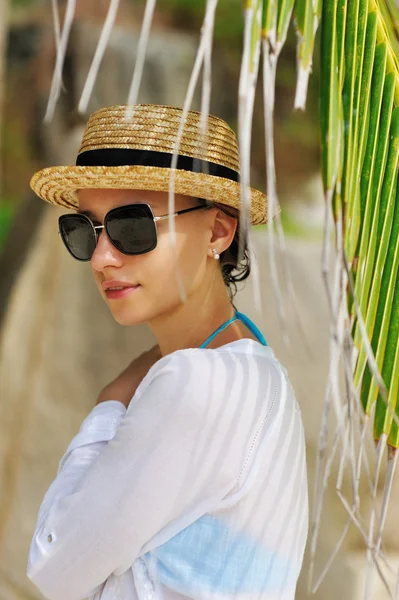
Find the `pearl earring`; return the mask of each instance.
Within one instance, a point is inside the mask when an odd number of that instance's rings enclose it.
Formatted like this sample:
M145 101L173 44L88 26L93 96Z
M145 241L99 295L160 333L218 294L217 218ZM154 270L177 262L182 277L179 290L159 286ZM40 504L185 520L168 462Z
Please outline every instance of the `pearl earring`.
M221 256L217 253L217 249L213 248L212 251L214 259L218 260L220 257Z

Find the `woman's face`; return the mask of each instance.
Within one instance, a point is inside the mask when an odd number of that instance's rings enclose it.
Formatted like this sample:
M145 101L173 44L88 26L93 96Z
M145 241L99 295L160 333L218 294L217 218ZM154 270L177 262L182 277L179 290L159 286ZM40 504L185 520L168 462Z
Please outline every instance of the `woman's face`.
M157 247L148 253L134 256L124 255L115 248L109 240L104 230L100 230L98 242L91 260L91 265L96 283L101 295L109 307L116 321L123 325L134 325L173 312L181 303L175 272L176 259L175 252L170 243L168 219L156 222L157 236ZM198 290L204 281L211 243L215 209L194 211L175 217L176 249L184 287L188 298ZM79 212L85 212L92 220L103 224L106 213L115 207L137 203L146 203L151 206L154 216L160 216L168 213L168 194L164 192L129 190L83 189L78 192L79 200ZM175 211L195 206L196 202L187 196L175 195ZM138 286L120 291L107 290L107 287Z

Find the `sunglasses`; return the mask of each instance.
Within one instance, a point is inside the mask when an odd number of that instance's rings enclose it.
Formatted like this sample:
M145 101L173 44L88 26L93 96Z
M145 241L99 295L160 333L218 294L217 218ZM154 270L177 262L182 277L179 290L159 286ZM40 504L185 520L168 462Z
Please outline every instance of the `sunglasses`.
M66 248L73 258L80 261L90 261L98 242L99 232L104 229L111 243L122 253L126 255L140 255L151 251L157 246L157 233L156 222L172 216L176 216L196 210L213 207L210 203L204 201L204 204L175 212L170 215L154 216L151 208L148 204L140 203L118 207L109 211L105 216L103 225L96 224L87 216L80 213L63 215L59 217L59 233Z

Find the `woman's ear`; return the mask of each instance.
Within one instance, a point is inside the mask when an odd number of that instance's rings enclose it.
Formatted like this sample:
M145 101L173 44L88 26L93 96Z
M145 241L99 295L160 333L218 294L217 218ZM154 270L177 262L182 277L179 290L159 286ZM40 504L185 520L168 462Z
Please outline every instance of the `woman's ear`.
M227 214L220 210L216 209L214 219L212 230L212 237L210 241L213 247L217 248L219 254L226 250L231 244L234 238L238 222L236 218Z

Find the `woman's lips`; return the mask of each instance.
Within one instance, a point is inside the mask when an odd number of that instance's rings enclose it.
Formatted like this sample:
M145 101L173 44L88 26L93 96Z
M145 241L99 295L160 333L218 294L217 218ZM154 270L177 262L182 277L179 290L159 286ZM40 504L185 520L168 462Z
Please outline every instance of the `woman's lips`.
M130 286L114 286L105 290L105 294L107 299L119 299L124 297L137 290L142 286L138 285L134 285Z

